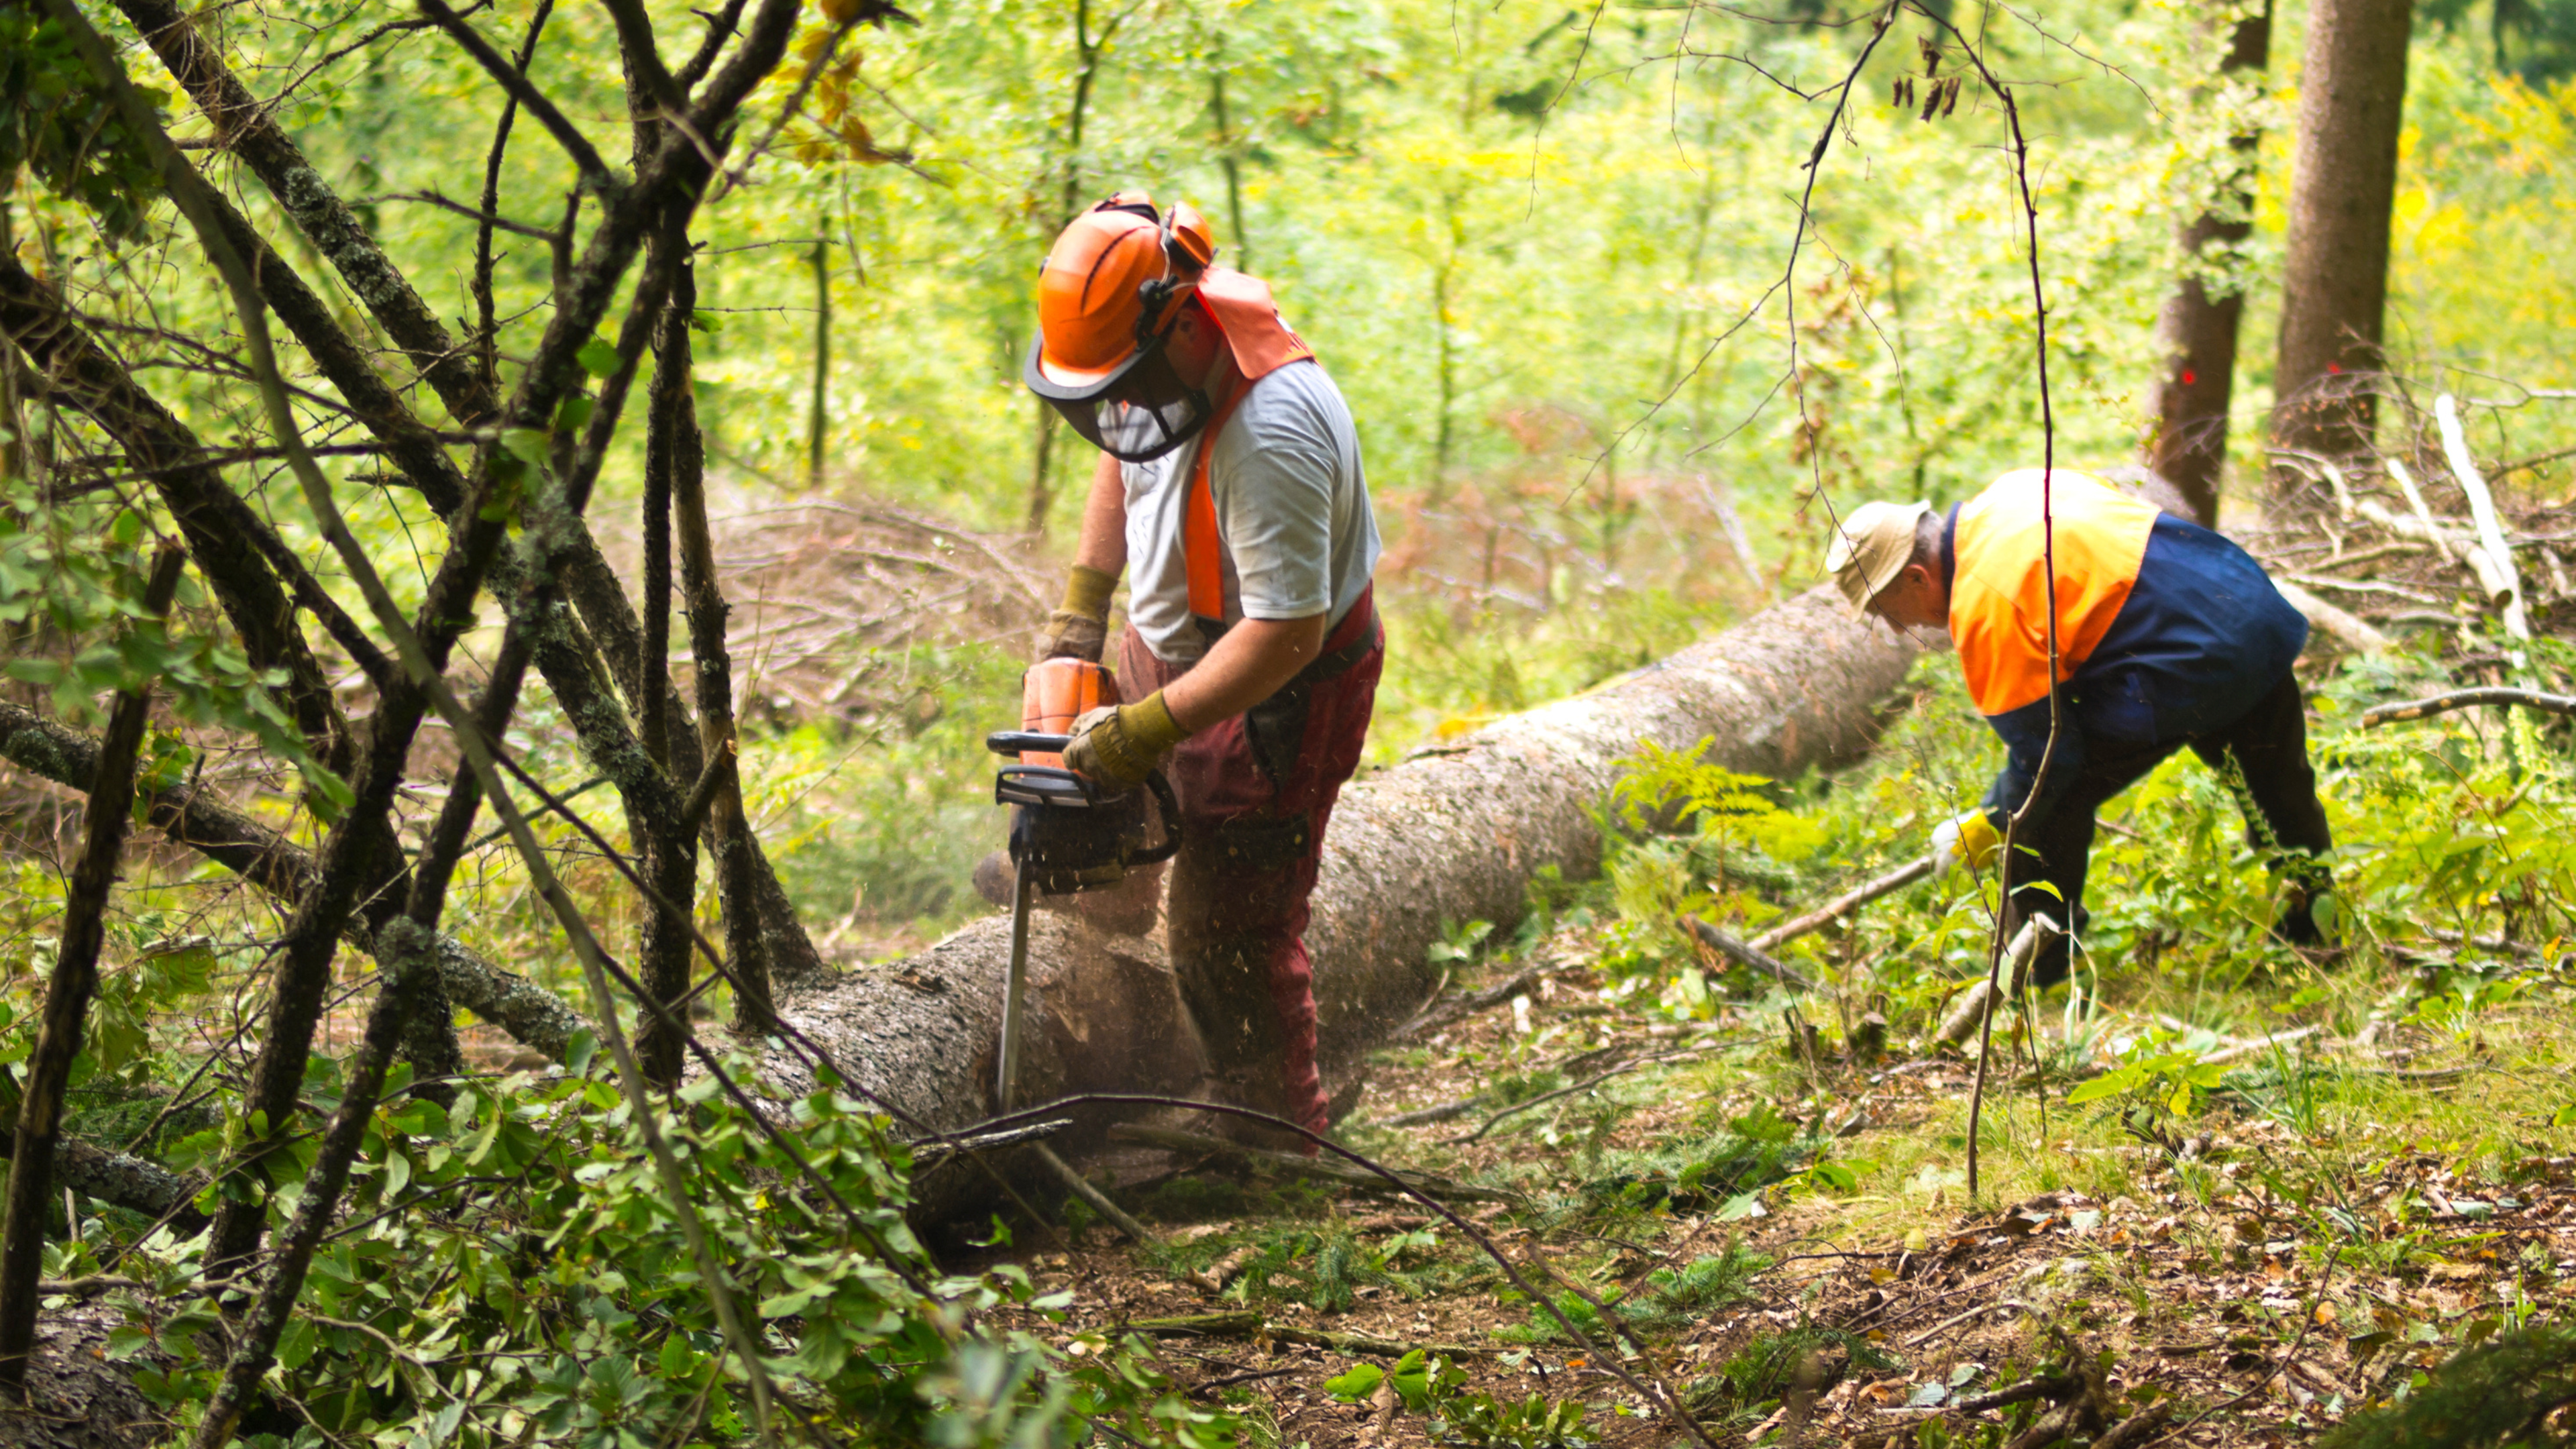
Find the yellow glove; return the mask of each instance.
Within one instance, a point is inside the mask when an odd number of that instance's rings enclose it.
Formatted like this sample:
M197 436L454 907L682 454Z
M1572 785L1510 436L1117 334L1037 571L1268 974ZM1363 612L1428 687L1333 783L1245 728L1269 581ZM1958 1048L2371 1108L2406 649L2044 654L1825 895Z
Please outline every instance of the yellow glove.
M1071 741L1062 754L1066 766L1117 793L1141 783L1162 757L1189 735L1170 712L1160 690L1141 702L1118 706L1104 706L1085 713L1074 722Z
M1932 836L1935 878L1946 876L1962 859L1973 869L1983 870L1991 864L2001 842L1999 833L1984 810L1978 808L1937 826Z
M1115 576L1076 563L1069 568L1065 600L1049 617L1038 635L1035 658L1041 660L1068 655L1098 664L1104 652L1110 603L1116 582Z

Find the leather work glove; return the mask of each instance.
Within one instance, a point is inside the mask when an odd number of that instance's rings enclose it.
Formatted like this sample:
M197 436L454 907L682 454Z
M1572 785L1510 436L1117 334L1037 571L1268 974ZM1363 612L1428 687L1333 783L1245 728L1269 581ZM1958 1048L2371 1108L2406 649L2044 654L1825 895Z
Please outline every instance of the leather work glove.
M1117 706L1101 706L1075 719L1070 742L1063 752L1065 766L1117 793L1140 784L1163 756L1189 735L1168 710L1160 690L1141 702Z
M1070 656L1098 664L1105 648L1110 601L1116 584L1115 576L1076 563L1069 568L1065 600L1049 615L1037 638L1035 659Z
M1934 878L1946 877L1954 866L1963 860L1973 869L1981 870L1990 865L2001 843L1999 835L1986 811L1980 809L1967 812L1936 827L1931 838L1935 861Z

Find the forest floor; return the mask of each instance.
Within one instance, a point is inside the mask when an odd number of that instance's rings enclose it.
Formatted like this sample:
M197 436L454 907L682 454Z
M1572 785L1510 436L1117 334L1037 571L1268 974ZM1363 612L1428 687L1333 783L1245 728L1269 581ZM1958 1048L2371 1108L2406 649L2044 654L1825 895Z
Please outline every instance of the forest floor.
M1965 1131L1975 1067L1955 1054L1846 1056L1794 1046L1779 997L1702 1006L1691 1021L1600 972L1578 927L1559 930L1532 959L1557 963L1518 997L1376 1054L1364 1101L1336 1135L1376 1162L1504 1189L1506 1200L1454 1203L1483 1246L1414 1200L1345 1191L1223 1158L1136 1152L1119 1162L1113 1191L1145 1214L1161 1241L1138 1247L1097 1225L1025 1237L1040 1284L1068 1295L1056 1342L1127 1331L1153 1335L1177 1378L1248 1415L1252 1442L1286 1449L1433 1443L1662 1445L1693 1442L1655 1397L1685 1402L1712 1444L2028 1445L2044 1412L2078 1445L2303 1443L2359 1406L2402 1395L2431 1365L2576 1296L2576 1159L2561 1154L2557 976L2527 973L2520 994L2466 1020L2404 1011L2416 974L2289 957L2234 983L2146 981L2062 1026L2059 991L2037 1000L2038 1057L1999 1020L1976 1198L1966 1191ZM2168 1076L2128 1070L2125 1089L2070 1106L2068 1091L2161 1044L2173 1032ZM2368 1025L2339 1040L2314 1027L2328 996L2381 1003ZM1497 1254L1555 1297L1591 1341L1578 1344L1506 1278Z

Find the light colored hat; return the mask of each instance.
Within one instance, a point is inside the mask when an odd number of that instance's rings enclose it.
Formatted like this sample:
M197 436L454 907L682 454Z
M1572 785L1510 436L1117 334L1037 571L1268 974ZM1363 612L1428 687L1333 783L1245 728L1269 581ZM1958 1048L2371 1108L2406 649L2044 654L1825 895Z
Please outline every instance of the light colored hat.
M1864 614L1871 599L1890 584L1911 560L1918 522L1933 511L1927 501L1904 504L1872 500L1844 516L1827 552L1826 564L1854 615Z

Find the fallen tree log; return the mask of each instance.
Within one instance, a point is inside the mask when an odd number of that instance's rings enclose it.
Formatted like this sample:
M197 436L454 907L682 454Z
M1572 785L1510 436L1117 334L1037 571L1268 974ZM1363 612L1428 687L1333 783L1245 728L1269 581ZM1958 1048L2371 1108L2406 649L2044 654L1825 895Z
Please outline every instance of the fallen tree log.
M1708 740L1707 760L1731 770L1780 778L1860 758L1875 737L1874 707L1901 679L1914 651L1883 628L1848 616L1828 588L1818 588L1699 645L1583 693L1426 748L1346 789L1333 818L1310 931L1327 1087L1348 1081L1364 1054L1419 1009L1436 984L1425 953L1451 922L1519 920L1532 878L1548 866L1575 880L1597 872L1603 847L1595 811L1641 739L1675 750ZM914 958L856 969L828 987L784 1000L781 1015L865 1089L930 1130L954 1130L990 1114L1009 924L999 917L976 922ZM1023 1101L1098 1090L1181 1092L1199 1078L1202 1061L1156 939L1101 935L1044 913L1032 924L1030 1024L1019 1071ZM917 1183L925 1217L971 1206L989 1180L955 1170ZM812 1080L800 1065L772 1058L780 1086L801 1090Z
M1707 739L1709 761L1738 772L1782 777L1859 758L1875 736L1871 707L1899 681L1914 651L1881 628L1850 618L1822 587L1710 640L1587 692L1427 748L1346 790L1334 819L1310 927L1325 1072L1338 1083L1435 989L1425 952L1450 922L1519 920L1530 880L1548 866L1575 880L1597 871L1602 847L1594 810L1642 739L1677 750ZM1008 922L982 920L911 959L863 968L781 1002L784 1019L915 1130L950 1131L990 1115ZM1201 1056L1156 940L1098 934L1057 915L1032 923L1033 1007L1022 1080L1026 1100L1093 1091L1186 1091L1201 1076ZM306 853L243 814L197 792L174 788L151 801L151 823L279 897L293 899L313 869ZM580 1018L549 994L443 940L441 963L455 998L549 1056L559 1056ZM67 783L94 742L24 711L0 706L0 739L12 764ZM991 1178L954 1159L922 1181L926 1217L981 1202ZM814 1085L807 1054L773 1053L766 1065L775 1084L800 1093ZM1094 1141L1107 1122L1095 1114L1081 1125Z

